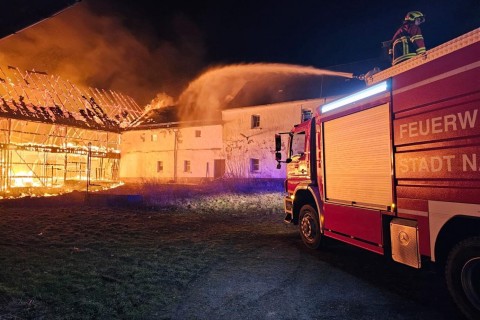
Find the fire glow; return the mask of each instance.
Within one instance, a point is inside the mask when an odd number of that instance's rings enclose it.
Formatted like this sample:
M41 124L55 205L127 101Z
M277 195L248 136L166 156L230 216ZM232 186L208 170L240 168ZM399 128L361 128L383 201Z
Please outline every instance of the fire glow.
M119 159L120 130L140 115L142 110L130 97L114 92L92 88L84 89L60 78L41 72L29 71L23 72L18 68L9 66L7 70L0 67L0 161L1 165L0 176L0 193L10 194L15 189L20 190L34 188L55 189L58 193L72 185L83 188L93 182L98 186L118 183ZM83 186L77 183L82 182Z

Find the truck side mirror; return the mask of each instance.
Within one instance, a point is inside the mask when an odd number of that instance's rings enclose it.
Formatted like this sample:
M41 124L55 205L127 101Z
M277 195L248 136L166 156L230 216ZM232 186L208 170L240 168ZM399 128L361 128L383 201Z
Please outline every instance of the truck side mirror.
M282 159L282 155L281 152L277 152L279 151L275 152L275 157L276 161L280 161Z
M275 134L275 151L277 152L281 151L282 146L281 145L281 135L279 134ZM281 160L281 155L280 158Z

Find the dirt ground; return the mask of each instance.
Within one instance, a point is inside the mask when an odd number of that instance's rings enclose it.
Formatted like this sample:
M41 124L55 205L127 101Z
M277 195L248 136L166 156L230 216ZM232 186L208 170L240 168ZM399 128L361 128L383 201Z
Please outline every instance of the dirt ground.
M26 199L17 202L5 201L0 203L0 319L293 319L462 319L450 300L442 278L430 268L417 270L390 262L380 256L332 240L320 251L307 250L302 244L297 229L283 223L281 187L271 185L257 190L226 188L206 191L197 187L152 186L126 186L93 195L84 203L84 193L74 193L54 199Z

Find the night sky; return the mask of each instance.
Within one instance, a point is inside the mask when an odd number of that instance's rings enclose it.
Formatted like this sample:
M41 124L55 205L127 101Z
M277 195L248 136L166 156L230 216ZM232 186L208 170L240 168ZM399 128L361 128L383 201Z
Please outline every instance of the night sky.
M173 33L174 19L181 16L191 21L203 38L206 48L206 63L271 62L276 62L326 67L375 58L379 55L381 42L390 39L408 11L419 10L427 16L427 21L422 26L427 46L431 48L480 26L480 0L388 1L354 1L348 0L318 1L255 0L229 1L209 0L196 2L179 0L154 2L137 0L137 1L116 1L116 9L103 5L102 10L118 11L117 14L122 14L122 8L129 12L125 21L131 27L139 27L144 23L150 26L158 37L168 39ZM131 7L131 2L135 3L135 8Z
M240 1L212 0L199 1L169 0L155 1L133 0L83 0L59 15L0 41L0 63L11 64L25 69L32 68L49 71L92 86L125 91L143 102L149 101L156 92L163 92L176 97L190 82L212 66L252 63L280 63L355 73L366 72L374 66L387 67L389 62L381 59L381 41L390 40L408 11L418 10L426 14L426 22L421 25L428 50L480 26L480 0L360 1L344 0L326 1L244 0ZM17 0L0 14L0 35L4 37L27 19L34 20L45 16L45 9L51 7L53 11L75 0L45 0L41 1Z

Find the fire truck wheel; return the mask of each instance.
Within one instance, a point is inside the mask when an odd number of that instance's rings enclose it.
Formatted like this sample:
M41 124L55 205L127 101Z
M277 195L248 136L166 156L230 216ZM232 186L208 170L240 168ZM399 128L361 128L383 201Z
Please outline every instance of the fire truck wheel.
M322 236L320 231L320 227L319 223L318 214L312 206L308 205L303 205L300 211L299 218L299 225L301 237L305 245L309 248L313 249L317 249L321 246L322 240Z
M446 282L451 295L459 308L469 319L480 319L480 237L473 237L465 240L456 245L449 254L446 266Z

